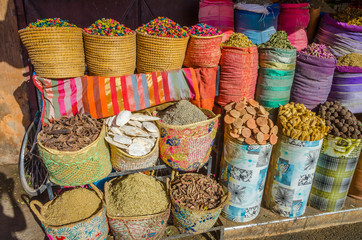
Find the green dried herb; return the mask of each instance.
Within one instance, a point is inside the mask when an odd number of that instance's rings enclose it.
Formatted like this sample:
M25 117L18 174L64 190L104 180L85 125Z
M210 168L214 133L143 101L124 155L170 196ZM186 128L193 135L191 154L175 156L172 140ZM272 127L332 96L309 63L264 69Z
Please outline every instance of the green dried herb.
M295 49L295 47L293 47L288 39L287 33L284 31L278 31L272 35L271 36L268 42L261 44L257 47L262 48L272 48L289 49Z
M223 43L223 46L228 46L232 47L245 48L255 46L250 40L248 37L241 33L232 33L232 34L228 40Z

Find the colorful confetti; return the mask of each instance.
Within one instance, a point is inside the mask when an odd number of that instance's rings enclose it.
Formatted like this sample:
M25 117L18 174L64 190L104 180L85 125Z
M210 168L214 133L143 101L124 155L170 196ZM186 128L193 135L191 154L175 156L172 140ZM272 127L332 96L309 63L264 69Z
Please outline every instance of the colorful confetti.
M68 22L70 21L66 20L63 20L59 18L47 18L49 19L45 19L39 20L39 19L35 22L30 23L27 27L27 28L31 28L48 27L78 27L75 25Z
M221 35L222 33L222 31L216 28L204 23L200 23L190 27L184 27L184 28L189 34L197 36L212 36Z
M122 36L131 34L134 32L129 28L125 27L124 24L121 24L117 21L113 19L107 19L103 18L99 20L98 20L90 26L88 28L84 28L85 32L86 32L93 35L104 36Z
M138 31L149 35L160 36L158 37L178 38L184 38L188 36L188 35L187 31L182 28L181 26L170 19L166 17L159 17L141 26L136 30Z

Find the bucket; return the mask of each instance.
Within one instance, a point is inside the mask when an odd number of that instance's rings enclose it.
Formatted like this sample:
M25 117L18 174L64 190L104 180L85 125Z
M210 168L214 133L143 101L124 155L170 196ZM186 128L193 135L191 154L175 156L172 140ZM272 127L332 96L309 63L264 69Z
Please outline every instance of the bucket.
M221 215L234 222L247 222L256 218L260 211L260 206L263 194L265 182L272 150L273 146L271 144L261 145L248 145L237 140L231 137L227 131L225 131L224 142L224 148L221 166L221 173L220 182L224 188L231 193L230 199L223 209Z
M313 179L323 141L323 139L316 141L306 141L296 140L281 134L272 154L269 172L265 187L264 202L267 208L285 217L298 217L304 214L307 204L313 181Z
M320 156L319 157L316 170L310 197L309 202L311 206L324 211L339 211L343 206L348 193L349 187L351 183L353 175L355 171L359 156L362 148L361 139L349 139L333 136L329 134L324 140Z

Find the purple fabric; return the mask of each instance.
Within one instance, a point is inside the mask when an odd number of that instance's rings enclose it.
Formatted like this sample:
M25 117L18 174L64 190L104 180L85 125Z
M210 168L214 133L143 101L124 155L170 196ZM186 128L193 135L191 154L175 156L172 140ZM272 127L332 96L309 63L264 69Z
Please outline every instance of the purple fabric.
M346 31L349 31L362 33L362 26L348 25L347 23L339 22L332 18L329 14L325 14L324 17L323 21L329 24L339 28Z
M336 69L339 72L358 73L362 73L362 68L357 67L353 66L338 66L337 64Z
M326 101L331 88L332 81L336 63L336 59L329 59L319 58L300 53L299 53L297 58L295 75L293 84L291 92L291 96L290 101L298 103L303 103L308 109L315 110L319 104L323 103Z

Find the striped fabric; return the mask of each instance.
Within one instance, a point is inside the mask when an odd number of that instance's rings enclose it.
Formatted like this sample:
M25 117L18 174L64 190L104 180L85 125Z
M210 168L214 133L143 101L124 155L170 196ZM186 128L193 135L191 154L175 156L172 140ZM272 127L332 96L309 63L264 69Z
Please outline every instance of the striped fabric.
M206 79L198 79L204 76L198 73L203 69L184 68L184 69L161 72L155 72L144 74L136 74L117 77L108 77L86 76L68 79L47 79L34 75L33 80L35 85L42 93L44 110L41 117L42 122L47 122L52 119L64 116L73 116L79 113L90 113L91 116L98 119L108 117L116 114L123 110L136 111L167 102L184 99L190 99L196 101L201 101L199 88ZM216 82L216 75L217 67L211 73L212 78L208 75L207 81L211 81Z

